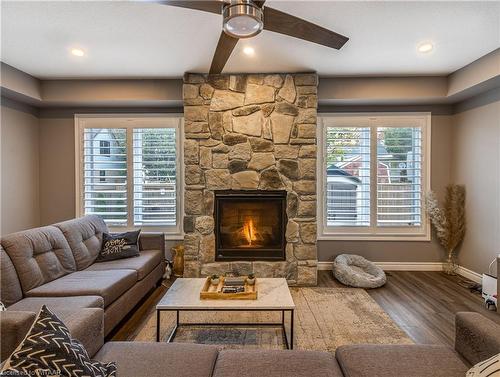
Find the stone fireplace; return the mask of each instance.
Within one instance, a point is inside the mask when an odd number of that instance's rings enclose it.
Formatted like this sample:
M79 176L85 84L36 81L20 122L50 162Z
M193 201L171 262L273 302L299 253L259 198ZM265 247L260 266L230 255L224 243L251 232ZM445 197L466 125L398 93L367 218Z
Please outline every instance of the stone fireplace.
M285 277L291 285L315 285L317 280L316 219L316 129L317 87L318 79L316 74L291 74L213 75L186 74L184 78L184 154L185 184L184 207L185 278L230 272L245 274L253 272L259 277Z

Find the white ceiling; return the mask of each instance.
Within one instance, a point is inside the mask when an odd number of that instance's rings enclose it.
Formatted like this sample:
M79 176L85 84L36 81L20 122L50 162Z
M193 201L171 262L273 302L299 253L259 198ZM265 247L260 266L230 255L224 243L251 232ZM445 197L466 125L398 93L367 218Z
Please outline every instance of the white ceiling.
M350 37L349 42L339 51L297 39L266 31L252 39L240 41L226 66L225 72L263 72L316 71L322 76L345 75L440 75L450 73L500 47L500 2L473 1L469 2L394 2L278 1L268 0L265 4L316 23ZM38 78L161 78L180 77L186 71L207 72L209 67L221 28L221 17L214 14L144 2L100 1L1 1L1 60ZM432 41L435 45L434 51L428 54L417 54L416 47L420 41ZM257 51L253 57L244 56L241 49L249 44ZM83 58L74 57L69 52L74 46L87 52Z

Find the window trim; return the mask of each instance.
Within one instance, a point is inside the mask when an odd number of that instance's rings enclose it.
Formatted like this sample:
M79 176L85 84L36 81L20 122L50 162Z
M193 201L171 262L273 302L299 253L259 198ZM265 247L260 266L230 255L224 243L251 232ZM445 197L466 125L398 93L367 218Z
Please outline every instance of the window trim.
M83 201L83 181L82 177L83 151L83 134L84 128L125 128L127 135L127 161L132 162L133 128L173 128L162 123L165 118L179 118L179 122L175 127L177 131L176 145L178 158L176 162L177 176L176 194L178 199L177 203L176 226L133 226L133 179L127 179L127 193L128 205L127 226L121 227L108 227L113 232L121 232L142 229L144 233L153 233L160 232L164 233L166 239L178 240L183 238L184 188L183 146L184 134L184 119L183 114L176 113L160 114L140 114L129 113L125 114L74 114L75 146L75 212L77 217L84 216ZM127 177L133 177L133 163L127 163Z
M323 119L327 117L332 118L351 118L351 121L356 122L361 126L368 125L373 138L373 127L380 123L380 128L406 119L418 120L422 127L422 154L424 161L422 165L422 185L423 193L428 192L431 188L431 112L399 112L397 113L318 113L317 142L317 199L318 240L332 240L355 241L365 240L372 241L431 241L430 223L422 205L422 225L415 229L409 229L392 227L385 229L375 226L373 220L376 215L375 211L370 211L371 223L370 227L334 227L326 225L326 146L326 126ZM374 177L371 173L370 198L376 193L376 188L373 184ZM376 148L371 148L371 164L376 163ZM376 203L371 199L369 204L373 210Z

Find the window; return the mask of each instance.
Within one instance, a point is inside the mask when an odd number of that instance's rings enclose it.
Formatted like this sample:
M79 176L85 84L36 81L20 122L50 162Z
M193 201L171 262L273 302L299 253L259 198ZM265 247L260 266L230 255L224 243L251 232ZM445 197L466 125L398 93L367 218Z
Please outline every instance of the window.
M95 214L101 216L111 228L124 228L128 229L139 228L175 234L180 234L180 223L181 203L179 194L181 187L180 161L181 161L180 133L182 118L178 116L165 116L145 115L132 117L79 115L76 117L77 137L77 209L79 215Z
M322 129L318 157L319 170L318 193L322 196L319 207L320 239L403 239L429 240L429 225L423 212L423 195L430 187L429 155L430 151L430 116L426 114L384 115L367 115L325 114L319 118Z
M111 151L110 153L111 142L107 140L100 140L99 143L100 149L99 153L100 155L110 157Z

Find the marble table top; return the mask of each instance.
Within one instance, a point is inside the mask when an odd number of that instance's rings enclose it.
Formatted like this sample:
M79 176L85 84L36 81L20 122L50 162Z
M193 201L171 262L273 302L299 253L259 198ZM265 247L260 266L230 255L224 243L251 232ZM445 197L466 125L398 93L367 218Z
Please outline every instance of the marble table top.
M283 310L294 309L295 305L291 296L286 279L282 278L257 278L256 283L259 297L255 300L200 300L200 292L206 280L205 278L179 278L173 284L159 302L156 307L157 310L187 310L191 309L198 310L224 309L253 310Z

